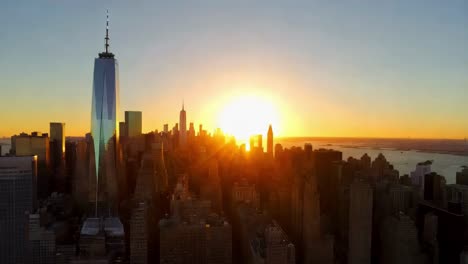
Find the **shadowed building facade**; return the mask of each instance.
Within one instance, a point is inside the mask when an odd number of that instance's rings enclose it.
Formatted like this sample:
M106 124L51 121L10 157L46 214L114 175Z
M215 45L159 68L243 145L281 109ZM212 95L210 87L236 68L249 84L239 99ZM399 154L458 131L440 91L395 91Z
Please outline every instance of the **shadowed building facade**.
M24 157L0 157L0 233L2 237L0 240L0 263L4 264L23 263L26 261L27 241L26 227L28 223L28 215L25 213L33 211L36 198L37 157L38 156L26 156Z
M373 190L369 184L363 181L355 180L350 187L349 225L349 237L348 264L360 263L359 264L371 263L371 249L372 227Z

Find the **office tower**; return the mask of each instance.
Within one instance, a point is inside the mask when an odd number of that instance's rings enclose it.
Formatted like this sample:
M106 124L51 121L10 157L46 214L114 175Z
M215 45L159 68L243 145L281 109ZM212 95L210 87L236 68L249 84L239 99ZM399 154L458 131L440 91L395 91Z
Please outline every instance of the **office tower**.
M125 122L119 122L119 139L122 139L128 137L127 128L127 123Z
M15 135L10 138L12 143L11 147L10 154L18 156L28 156L37 155L38 161L47 165L49 165L50 159L50 150L49 145L50 141L49 137L47 133L33 132L30 135L23 133L19 135Z
M28 257L29 263L48 264L54 264L56 263L55 259L56 253L55 234L53 230L48 230L40 226L40 214L29 214L28 233Z
M263 137L260 133L258 136L257 134L257 146L259 150L259 151L263 152Z
M106 259L110 260L110 263L116 259L125 255L125 235L123 226L118 217L108 217L106 218L87 218L84 222L80 231L79 246L80 250L79 255L87 258L90 260L99 260Z
M23 133L19 135L15 135L11 137L12 146L11 144L10 154L17 156L32 156L37 155L37 194L39 198L46 198L49 194L51 190L50 181L50 142L49 137L47 133L33 132L30 135Z
M219 172L218 161L215 159L210 159L206 161L207 165L207 175L201 180L200 193L200 199L205 200L210 200L212 204L213 211L219 213L223 210L222 203L221 180L219 176Z
M131 216L130 223L130 264L142 264L149 263L148 254L149 250L148 243L149 238L148 213L148 207L147 203L143 202L138 202L137 207L133 209Z
M50 160L52 176L52 184L51 191L59 192L63 193L67 191L67 177L68 175L65 166L65 149L66 145L65 138L65 123L50 123Z
M295 247L281 226L273 219L265 213L245 203L239 203L235 211L237 220L239 224L239 229L235 237L239 242L240 252L237 263L291 264L296 263L296 251Z
M254 263L277 264L295 264L295 249L294 244L291 243L283 229L278 224L274 219L272 222L264 227L262 227L260 233L252 240L251 245L254 256Z
M267 136L267 152L272 158L273 154L273 132L272 127L270 124L268 129Z
M142 112L140 111L125 111L125 122L127 131L126 136L129 137L133 137L138 136L142 134Z
M274 155L276 159L281 158L282 156L282 154L284 150L282 145L278 143L279 144L275 144L275 148L274 152L275 151Z
M361 160L361 165L363 169L370 169L371 167L371 160L370 156L366 153L361 157L360 162Z
M225 221L222 217L213 214L205 219L196 219L196 221L185 221L181 222L174 218L167 218L160 220L159 224L160 232L160 263L174 263L215 264L228 264L232 263L232 229L230 224Z
M203 125L201 123L199 126L199 134L197 135L202 136L204 131L203 129Z
M94 161L95 169L91 172L95 177L95 189L91 191L95 192L95 214L98 214L98 204L109 208L117 206L118 190L118 185L117 168L119 160L118 151L119 125L118 121L119 103L119 92L118 63L113 54L109 50L109 35L108 18L106 24L105 51L99 54L99 57L95 59L94 66L93 88L92 97L91 130L94 150L92 154Z
M162 142L157 142L152 145L152 149L151 151L152 157L154 161L154 170L153 170L156 175L155 178L155 188L156 192L161 193L168 191L168 186L169 184L168 179L168 175L165 163L164 152L164 146Z
M451 185L447 185L447 189L448 209L450 212L454 211L454 213L463 214L468 217L468 186L459 184L449 184ZM456 205L458 210L452 210Z
M382 242L381 247L380 263L389 264L408 264L427 263L425 256L421 253L418 239L418 235L416 227L410 217L401 212L397 214L386 218L383 223L380 230Z
M357 179L350 185L350 196L349 219L349 231L348 254L348 264L354 264L358 263L361 264L370 263L371 259L372 218L373 200L373 191L370 185L363 181Z
M184 108L184 104L182 104L182 110L180 110L179 121L180 130L179 135L179 147L185 147L187 143L187 113L186 113Z
M164 133L166 133L166 135L169 131L168 126L168 124L164 124L164 128L163 129Z
M249 204L254 208L258 208L259 204L259 196L255 188L255 184L249 184L245 178L242 178L240 182L235 182L233 187L232 188L232 201L234 205L241 202L244 203Z
M182 110L180 111L180 115L179 122L180 126L179 145L181 147L185 147L185 146L187 142L187 129L186 124L187 126L186 119L186 112L184 109L184 103L182 106Z
M408 214L409 209L413 206L413 190L411 187L398 184L395 184L388 187L391 205L391 210L392 214L397 215L401 212Z
M467 166L463 166L461 171L456 173L456 182L457 184L468 185L468 168Z
M320 197L320 209L322 213L331 217L335 220L337 198L339 179L339 175L337 174L336 163L342 161L342 153L339 151L323 149L319 149L312 152L312 146L310 146L310 151L312 155L315 173L317 179L318 189Z
M62 164L65 152L65 123L61 123L51 122L50 125L50 143L53 147L50 151L51 153L52 167L55 168Z
M27 156L23 157L0 157L0 233L2 238L0 240L0 263L5 264L24 263L27 249L27 240L26 227L28 223L28 217L27 213L33 211L36 199L37 156Z
M75 200L79 206L83 209L87 208L90 202L94 202L94 193L90 193L90 183L93 181L89 174L90 168L90 158L92 142L85 139L80 141L76 142L75 149L75 157L72 176L72 194Z
M334 243L333 238L329 236L321 236L321 198L318 189L317 175L314 173L316 168L313 165L313 156L312 147L310 144L306 144L304 148L302 164L300 168L302 172L298 176L302 179L295 184L302 184L298 193L303 196L298 198L302 201L296 204L303 207L295 212L300 214L296 217L302 218L297 222L303 226L295 232L299 232L300 236L299 240L301 244L299 249L301 258L303 259L304 263L334 263L333 259Z
M443 202L445 198L445 184L446 182L444 177L434 172L430 172L432 173L426 174L424 176L424 184L423 199L425 200L432 201L436 203Z
M419 186L421 189L421 194L425 193L424 192L424 176L429 173L431 173L431 169L432 161L424 161L426 162L421 162L416 165L416 169L410 173L411 180L413 185Z
M188 140L190 143L194 143L193 142L195 138L195 131L193 122L190 122L189 126L188 135Z

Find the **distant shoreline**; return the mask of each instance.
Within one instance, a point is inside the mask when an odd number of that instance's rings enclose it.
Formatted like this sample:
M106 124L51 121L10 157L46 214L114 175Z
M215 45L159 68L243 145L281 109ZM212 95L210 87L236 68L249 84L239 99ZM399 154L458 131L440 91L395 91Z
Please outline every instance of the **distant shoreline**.
M362 148L381 150L404 151L414 151L424 153L429 153L444 154L462 156L468 156L468 145L465 139L411 139L405 138L401 139L395 138L357 138L317 137L283 137L281 138L277 138L276 141L293 143L296 142L320 142L327 143L327 147L333 148L333 146L336 146L344 148L353 148L357 149Z

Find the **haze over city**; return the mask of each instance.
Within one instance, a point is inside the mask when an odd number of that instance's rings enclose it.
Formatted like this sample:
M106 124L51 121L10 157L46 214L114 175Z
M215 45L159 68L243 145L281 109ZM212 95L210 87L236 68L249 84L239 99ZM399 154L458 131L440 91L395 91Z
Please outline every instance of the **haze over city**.
M462 139L468 135L468 121L466 117L468 56L467 1L393 1L389 2L365 1L347 1L343 3L324 1L234 1L185 1L166 3L154 1L95 1L54 2L50 6L41 1L9 1L0 8L0 22L4 25L0 30L0 84L3 112L0 116L0 136L8 137L21 131L48 130L48 121L57 120L67 123L67 136L81 136L90 131L90 112L92 60L96 55L96 49L102 47L103 14L107 8L111 13L111 51L118 54L120 65L120 109L136 109L144 112L143 132L153 131L176 119L183 100L188 113L187 120L202 123L210 132L219 127L226 132L245 139L251 134L263 132L270 122L279 136L455 138ZM246 111L236 115L232 109ZM242 122L244 130L237 129Z

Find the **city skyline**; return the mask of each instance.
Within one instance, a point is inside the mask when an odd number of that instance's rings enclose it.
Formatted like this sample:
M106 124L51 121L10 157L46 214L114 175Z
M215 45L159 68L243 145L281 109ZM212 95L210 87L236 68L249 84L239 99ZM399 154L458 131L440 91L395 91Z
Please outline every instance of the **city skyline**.
M252 98L276 111L276 115L264 122L272 123L276 136L318 136L418 138L465 138L468 133L468 122L462 117L467 94L462 91L468 80L465 73L467 69L465 48L468 41L468 35L463 27L467 19L462 10L466 3L457 1L446 4L431 1L407 3L398 1L381 6L370 2L356 4L306 3L286 4L272 1L267 7L258 1L250 4L202 3L197 8L191 4L160 4L142 3L131 8L122 2L90 4L57 4L53 10L45 11L40 4L6 5L1 16L9 26L4 29L5 42L0 48L0 53L5 59L0 62L0 76L4 108L13 109L18 101L24 104L13 115L2 115L0 121L9 125L0 129L0 137L38 130L46 131L50 121L67 123L67 136L81 136L90 131L89 107L92 65L88 62L94 57L97 47L103 47L103 12L110 7L113 44L111 52L117 52L124 67L120 74L122 90L119 122L123 120L124 111L142 111L145 115L142 131L162 130L164 124L176 124L180 102L185 98L187 122L202 123L209 132L220 126L225 131L219 115L229 106ZM266 134L266 124L261 131L252 132ZM185 18L180 21L173 20L181 15ZM61 59L48 60L47 56Z

